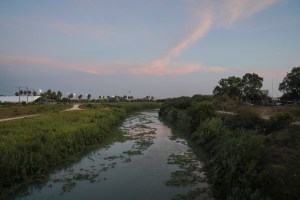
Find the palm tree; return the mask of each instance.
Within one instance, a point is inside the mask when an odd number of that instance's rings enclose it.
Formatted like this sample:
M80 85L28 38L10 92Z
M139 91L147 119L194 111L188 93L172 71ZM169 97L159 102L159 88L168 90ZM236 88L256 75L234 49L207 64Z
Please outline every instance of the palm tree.
M49 97L51 100L51 96L52 92L51 89L48 89L46 93L48 99Z
M91 94L88 94L87 97L88 100L90 100L91 96Z
M72 97L73 99L73 94L72 93L68 95L69 101Z
M28 96L29 96L33 93L30 91L27 92Z
M33 96L37 96L37 92L35 91L33 91Z
M78 94L78 99L81 100L83 96L81 93L79 96Z
M19 93L20 96L24 95L23 94L23 90L20 90Z
M60 92L59 90L56 95L57 96L59 100L61 100L62 94L61 90Z

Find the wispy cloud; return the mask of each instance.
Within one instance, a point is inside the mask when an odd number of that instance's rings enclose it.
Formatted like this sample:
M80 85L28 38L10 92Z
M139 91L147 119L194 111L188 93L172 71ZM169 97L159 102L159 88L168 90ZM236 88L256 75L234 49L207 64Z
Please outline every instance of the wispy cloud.
M200 20L199 25L190 33L180 41L171 49L169 51L166 55L164 59L168 60L173 57L175 57L181 54L183 50L190 46L190 45L194 43L202 37L210 30L212 23L212 14L210 11L206 11L201 17Z
M207 67L201 64L197 63L185 63L169 64L161 63L160 61L156 61L152 63L135 63L115 61L107 62L91 62L73 63L61 61L45 58L38 58L23 56L0 56L0 64L13 64L17 66L26 65L31 65L45 68L45 70L48 68L58 68L76 71L79 71L91 74L102 75L119 73L139 75L153 75L157 76L168 75L176 75L190 73L198 71L207 72L220 72L228 70L222 67Z
M157 75L176 75L203 71L208 72L221 72L231 70L223 67L209 67L199 63L189 62L179 63L181 62L174 63L173 59L181 55L187 48L196 43L207 34L213 27L228 28L238 21L247 18L264 9L279 2L281 0L218 0L196 1L187 1L192 4L194 12L192 21L196 21L195 26L189 30L186 35L174 43L167 52L151 62L147 63L121 62L98 62L94 63L90 62L72 63L51 59L43 58L37 58L22 56L0 56L0 63L12 63L37 65L41 65L45 67L55 67L85 72L92 74L104 74L123 73ZM32 18L22 19L20 18L16 20L21 24L26 24L35 27L45 27L69 34L84 34L100 40L108 40L114 33L109 29L89 24L76 24L64 21L49 21ZM206 2L204 6L203 2Z
M271 6L279 2L281 0L224 0L220 3L219 1L215 1L215 20L216 24L222 25L225 26L229 26L240 20L251 16L261 11L266 8Z
M205 5L205 9L203 9L201 2L193 1L189 1L192 5L194 12L194 16L196 16L196 21L200 21L195 27L195 28L189 32L186 36L176 43L174 45L163 57L153 62L152 66L141 68L140 70L136 69L135 72L141 72L153 74L164 74L171 73L172 69L174 74L185 73L189 73L201 70L202 69L201 65L185 65L179 68L170 67L170 63L171 59L178 56L186 49L191 45L197 42L203 37L210 31L214 24L228 27L233 24L239 20L250 16L280 1L278 0L218 0L209 3ZM222 68L215 68L217 72Z

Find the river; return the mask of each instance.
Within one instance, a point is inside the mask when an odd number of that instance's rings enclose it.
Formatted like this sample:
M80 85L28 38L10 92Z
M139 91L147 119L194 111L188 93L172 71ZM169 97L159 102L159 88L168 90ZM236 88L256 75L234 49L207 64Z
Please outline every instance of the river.
M203 174L201 170L202 163L198 161L185 140L178 138L173 138L170 129L159 120L157 110L139 113L140 114L129 117L121 127L127 139L121 142L115 142L107 147L98 149L91 152L83 157L77 162L61 170L56 171L51 174L48 182L40 186L31 186L26 194L20 195L15 199L37 200L58 199L70 200L85 199L94 200L98 199L109 200L118 200L122 199L135 200L154 200L180 199L180 194L186 194L191 190L198 188L197 199L206 199L205 189L206 185L203 181Z

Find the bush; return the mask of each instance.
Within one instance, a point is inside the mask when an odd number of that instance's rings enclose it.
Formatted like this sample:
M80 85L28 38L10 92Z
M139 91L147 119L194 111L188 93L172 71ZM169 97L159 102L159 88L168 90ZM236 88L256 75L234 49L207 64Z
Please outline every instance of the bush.
M248 195L249 194L259 193L259 186L258 179L266 151L264 144L264 137L256 134L252 131L241 130L240 132L230 132L220 136L216 142L216 144L212 151L212 156L205 166L206 174L213 193L218 197L236 199L250 199Z
M212 104L209 102L204 102L206 101L199 103L193 103L191 107L187 110L187 113L189 120L188 128L191 133L195 131L200 125L200 123L215 116L215 113Z
M292 121L292 118L290 114L288 113L282 112L278 112L267 121L267 133L270 133L274 131L283 129L289 127Z
M206 148L210 149L212 143L216 140L216 138L226 131L221 120L217 118L213 118L211 119L207 119L202 123L201 124L199 128L192 134L192 138L191 138L195 144L200 145L205 145Z
M239 109L233 117L229 118L225 121L225 124L233 129L240 129L242 128L256 130L262 130L263 128L264 122L262 118L260 117L258 113L257 113L253 110L249 108L241 108L243 109Z

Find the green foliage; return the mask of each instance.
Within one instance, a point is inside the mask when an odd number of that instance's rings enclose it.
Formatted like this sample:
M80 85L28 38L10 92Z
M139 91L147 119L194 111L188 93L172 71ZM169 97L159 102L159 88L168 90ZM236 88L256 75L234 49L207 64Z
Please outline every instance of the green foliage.
M292 118L290 114L285 112L278 112L268 120L266 125L267 127L267 133L271 133L270 132L282 129L287 128L289 127L292 121Z
M288 130L287 129L278 131L273 134L268 136L268 155L265 160L266 165L260 177L261 181L265 184L262 184L262 190L266 193L273 199L299 199L300 195L300 189L299 191L300 181L300 159L299 161L300 153L300 133L299 128L293 127Z
M66 109L71 107L71 105L63 104L50 104L44 105L46 104L41 105L27 104L20 106L22 105L18 105L12 104L13 105L8 105L0 107L0 119L2 118L15 117L25 115L37 114L42 113L50 113L59 112Z
M191 98L187 97L181 97L167 100L163 104L160 109L159 114L170 122L176 125L176 128L183 130L188 132L186 133L191 133L195 131L198 127L202 121L215 115L213 107L211 102L207 101L207 99L212 99L208 96L196 95Z
M197 102L193 103L191 107L187 110L187 114L189 119L189 128L190 132L194 132L204 120L208 119L214 116L214 110L212 104L212 103L204 101L199 103Z
M246 100L249 100L254 101L259 99L261 95L261 91L260 90L263 84L263 78L254 73L247 73L243 76L242 80L243 88L243 95Z
M218 137L226 131L221 120L217 118L213 118L211 119L207 119L202 123L201 124L199 128L193 133L191 138L196 145L205 145L206 148L211 148L212 144L216 139Z
M230 132L218 137L215 145L212 151L212 157L205 166L206 174L210 185L213 192L217 197L238 199L242 197L241 199L250 199L247 194L252 194L259 190L258 183L258 174L260 170L266 150L263 142L264 142L263 136L257 135L251 131L239 130L239 132Z
M20 183L28 181L37 176L43 176L47 174L49 170L54 168L58 165L71 159L78 154L87 150L93 145L100 144L112 139L117 136L119 125L128 114L139 109L151 108L150 104L138 104L134 105L118 105L118 107L111 107L108 109L96 108L80 111L51 113L41 114L33 118L28 118L15 121L0 122L0 189L2 197L4 189L8 189L14 187Z
M259 130L263 129L263 119L259 116L260 115L250 108L246 107L239 109L233 117L227 119L225 122L226 125L229 126L234 129L241 129L239 128L251 129L255 130L259 129Z
M227 78L223 78L219 81L219 85L214 88L213 93L214 95L219 96L227 95L235 101L237 102L243 98L246 100L249 100L256 103L261 100L262 100L262 94L260 90L262 86L263 78L254 73L246 73L242 78L233 76L231 76Z
M183 130L189 135L191 140L195 145L207 150L211 157L206 162L204 168L211 191L215 197L225 199L247 199L251 200L266 199L272 199L276 200L285 199L299 199L300 195L299 187L300 183L300 131L298 126L291 127L292 117L287 113L278 113L269 120L264 120L251 108L240 108L235 115L229 116L224 119L213 118L213 111L210 103L203 101L196 102L191 100L189 106L184 109L173 106L172 102L177 100L166 102L161 107L160 114L178 129Z
M225 94L232 98L232 99L237 100L241 97L242 93L242 79L238 77L233 76L229 76L231 77L221 79L219 82L219 86L216 86L213 92L213 94L218 95L223 95Z
M283 92L285 97L286 96L289 99L299 99L300 97L300 66L293 68L290 73L287 74L284 78L282 82L279 86L279 90Z

